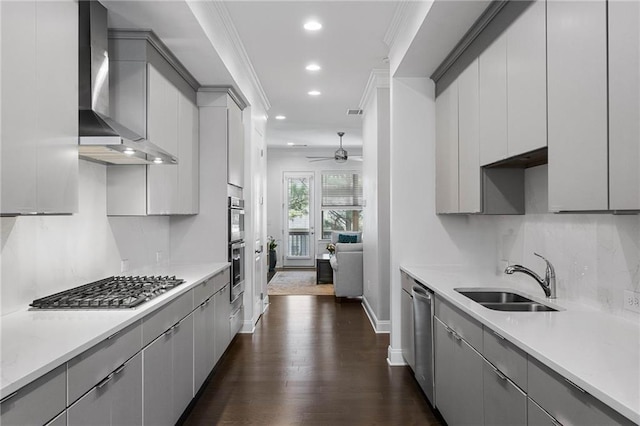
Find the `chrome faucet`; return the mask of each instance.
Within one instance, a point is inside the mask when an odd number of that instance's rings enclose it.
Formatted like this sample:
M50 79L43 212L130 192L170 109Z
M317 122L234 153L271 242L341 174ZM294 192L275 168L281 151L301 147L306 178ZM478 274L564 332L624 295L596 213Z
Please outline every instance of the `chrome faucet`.
M546 271L544 280L537 274L531 270L521 265L511 265L506 268L504 272L507 274L512 274L515 272L520 272L528 275L535 279L542 288L547 298L556 298L556 280L554 267L548 260L538 253L533 253L537 256L543 259L546 263Z

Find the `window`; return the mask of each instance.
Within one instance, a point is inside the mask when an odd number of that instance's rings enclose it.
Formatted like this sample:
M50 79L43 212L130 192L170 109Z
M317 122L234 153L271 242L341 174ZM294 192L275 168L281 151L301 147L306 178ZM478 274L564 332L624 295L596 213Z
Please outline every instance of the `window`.
M362 180L359 172L332 171L334 172L323 172L322 177L322 204L321 208L322 236L323 239L330 239L332 231L362 231L363 214L362 210L363 198Z

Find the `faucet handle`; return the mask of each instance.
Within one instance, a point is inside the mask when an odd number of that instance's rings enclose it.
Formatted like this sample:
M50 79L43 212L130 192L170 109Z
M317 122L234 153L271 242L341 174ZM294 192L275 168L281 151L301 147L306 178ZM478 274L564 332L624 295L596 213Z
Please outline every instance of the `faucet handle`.
M550 277L555 277L555 271L553 266L549 260L548 260L543 256L535 252L534 253L534 254L542 259L546 262L546 273L547 279L552 278Z

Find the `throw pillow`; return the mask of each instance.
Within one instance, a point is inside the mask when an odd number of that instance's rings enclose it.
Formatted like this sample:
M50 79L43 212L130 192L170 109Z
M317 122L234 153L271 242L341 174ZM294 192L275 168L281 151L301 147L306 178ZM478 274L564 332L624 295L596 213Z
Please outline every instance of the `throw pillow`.
M358 237L357 235L353 235L339 234L338 238L338 242L341 243L357 243L357 239Z

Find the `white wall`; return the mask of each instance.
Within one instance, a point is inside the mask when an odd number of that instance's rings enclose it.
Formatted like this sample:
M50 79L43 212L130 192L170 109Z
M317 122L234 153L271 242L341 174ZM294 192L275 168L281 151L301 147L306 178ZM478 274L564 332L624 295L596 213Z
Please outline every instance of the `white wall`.
M129 259L129 270L156 264L156 252L160 251L164 263L170 258L169 231L169 219L162 217L122 217L106 218L106 166L79 160L79 213L67 216L32 216L4 217L0 219L1 235L1 314L4 315L26 307L33 299L70 288L112 275L120 273L121 259Z
M377 331L388 331L390 278L389 273L389 232L390 228L389 179L390 161L389 157L390 123L390 96L388 87L379 87L373 89L364 108L363 121L363 167L364 195L366 202L364 209L364 243L363 262L364 298L375 324ZM388 74L383 83L388 86Z
M308 161L305 156L332 156L336 149L315 150L296 148L289 149L267 148L267 234L275 237L279 241L277 251L278 262L276 267L281 267L283 263L283 246L282 242L283 234L283 220L284 214L282 208L284 201L283 180L284 172L314 172L314 196L316 213L319 212L321 200L321 171L340 170L362 170L362 162L349 160L345 163L339 164L332 160L315 162ZM320 214L315 213L315 221L316 239L321 237ZM347 148L350 157L361 155L361 150L353 148ZM317 243L318 248L324 250L328 241L321 241Z

